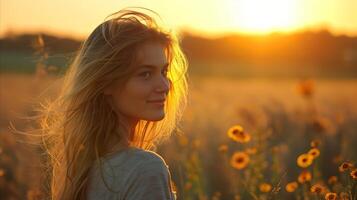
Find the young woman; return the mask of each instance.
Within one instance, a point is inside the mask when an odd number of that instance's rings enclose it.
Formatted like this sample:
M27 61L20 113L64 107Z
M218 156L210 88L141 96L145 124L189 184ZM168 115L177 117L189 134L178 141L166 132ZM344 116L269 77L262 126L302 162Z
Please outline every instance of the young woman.
M174 35L160 28L152 17L148 14L149 10L145 9L125 9L113 14L103 23L96 28L84 42L78 54L68 69L60 96L46 107L45 114L41 122L41 126L45 136L45 145L50 158L49 163L52 171L51 186L51 199L59 200L173 200L175 197L168 168L163 158L153 151L158 143L169 136L174 129L186 104L186 97L187 87L186 76L187 62Z

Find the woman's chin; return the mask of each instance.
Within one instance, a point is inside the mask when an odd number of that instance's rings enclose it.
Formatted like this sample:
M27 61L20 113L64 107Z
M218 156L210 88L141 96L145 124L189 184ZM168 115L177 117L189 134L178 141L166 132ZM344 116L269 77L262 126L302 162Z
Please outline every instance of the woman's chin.
M153 115L152 116L148 116L146 120L151 121L160 121L165 118L165 114L163 113L159 114Z

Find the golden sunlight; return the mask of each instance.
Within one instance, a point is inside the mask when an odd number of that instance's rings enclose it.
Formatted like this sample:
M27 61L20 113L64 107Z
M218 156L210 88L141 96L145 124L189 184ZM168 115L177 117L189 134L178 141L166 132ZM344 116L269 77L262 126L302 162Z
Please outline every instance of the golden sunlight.
M296 0L231 0L227 0L227 8L231 17L231 19L236 26L246 32L259 33L263 33L270 32L278 30L285 30L292 29L296 25L297 21L297 6Z

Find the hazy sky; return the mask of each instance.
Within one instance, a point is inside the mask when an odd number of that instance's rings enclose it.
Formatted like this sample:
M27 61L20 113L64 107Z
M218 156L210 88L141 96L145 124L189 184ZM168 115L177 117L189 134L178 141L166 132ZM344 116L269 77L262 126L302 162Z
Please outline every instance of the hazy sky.
M40 30L58 34L64 34L74 37L85 37L108 15L124 7L131 6L140 6L149 8L158 12L162 17L167 26L178 29L182 28L186 28L196 31L200 31L216 34L223 32L235 32L260 34L275 31L291 31L303 28L317 29L321 27L326 27L336 34L340 34L357 35L357 0L175 0L177 1L169 0L0 0L0 35L9 30L14 32L23 31L36 31Z

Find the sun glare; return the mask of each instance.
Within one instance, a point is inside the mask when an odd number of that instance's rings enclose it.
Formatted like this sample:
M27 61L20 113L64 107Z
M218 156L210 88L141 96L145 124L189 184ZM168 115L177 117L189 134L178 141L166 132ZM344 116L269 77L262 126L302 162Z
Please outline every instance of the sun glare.
M263 33L270 32L278 30L286 30L292 28L296 23L296 13L297 7L296 0L228 0L228 4L227 2L229 12L232 22L238 28L247 32L259 33Z

